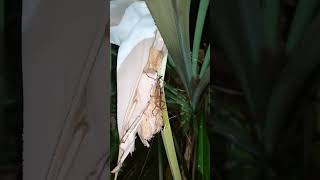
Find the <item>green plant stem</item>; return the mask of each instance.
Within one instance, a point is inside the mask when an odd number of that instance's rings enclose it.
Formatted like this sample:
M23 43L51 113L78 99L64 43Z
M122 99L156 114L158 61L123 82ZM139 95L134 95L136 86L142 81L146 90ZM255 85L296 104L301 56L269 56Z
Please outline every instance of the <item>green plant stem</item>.
M195 33L194 37L192 55L192 73L193 77L197 77L197 67L198 57L200 45L203 28L205 20L206 14L208 8L209 2L209 0L201 0L200 3L197 17Z
M210 44L206 52L206 54L204 60L204 62L201 67L199 78L202 79L205 73L209 66L210 60Z
M175 149L173 139L172 133L169 120L166 102L165 95L163 93L162 100L164 102L165 108L163 108L162 113L164 127L161 133L163 142L168 160L172 174L174 180L181 180L182 178L179 167ZM168 56L165 56L163 59L160 70L159 74L163 77L165 76L166 64L167 64ZM161 87L163 87L163 81L160 82ZM164 91L164 87L162 90Z
M206 112L203 112L200 116L200 120L197 132L197 148L196 152L197 158L197 169L200 174L198 174L198 179L205 180L209 180L210 178L210 148L209 141L207 135L205 124L204 113Z
M182 179L178 163L175 149L173 139L171 128L169 120L168 113L166 108L164 108L163 113L164 128L163 129L161 133L165 149L170 167L172 174L174 180L180 180ZM163 99L165 99L164 97Z

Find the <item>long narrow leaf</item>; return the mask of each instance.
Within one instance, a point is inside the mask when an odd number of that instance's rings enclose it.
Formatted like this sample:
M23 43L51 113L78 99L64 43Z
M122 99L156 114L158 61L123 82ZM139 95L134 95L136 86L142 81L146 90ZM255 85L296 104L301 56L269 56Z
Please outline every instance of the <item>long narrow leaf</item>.
M207 69L210 68L210 62L211 56L210 52L211 54L210 44L206 52L206 54L204 59L204 63L202 64L199 76L199 79L202 79Z
M176 2L176 9L178 24L180 28L179 31L181 35L181 42L183 53L185 57L185 60L188 60L190 57L190 52L191 48L190 48L189 21L190 10L191 0L175 0ZM191 67L191 62L190 64L190 69Z
M210 178L210 146L208 138L205 123L204 116L202 113L200 120L198 128L197 139L197 167L199 174L200 172L200 178L198 179L205 180L209 180Z
M244 150L249 153L254 157L256 158L261 157L261 153L257 145L253 142L253 138L251 137L249 132L244 128L243 127L241 128L237 127L237 125L230 121L216 117L215 121L211 127L212 127L214 132L221 135L234 144L238 146Z
M308 28L301 43L293 52L290 57L291 58L289 62L283 71L274 88L273 89L268 106L267 112L266 123L264 127L265 143L267 153L272 153L274 149L274 146L278 136L280 135L280 130L284 123L289 113L293 103L298 95L301 91L304 86L304 83L309 77L312 73L320 64L319 58L320 54L320 48L318 44L320 40L320 36L313 36L320 31L320 15L318 15L312 24ZM300 61L303 60L303 63Z
M199 100L201 96L205 90L208 86L210 82L210 68L208 68L205 74L202 79L201 79L194 92L192 99L192 105L194 109L196 107Z
M226 55L226 60L230 61L236 77L238 79L242 89L244 91L246 100L253 118L258 119L262 119L261 111L264 107L266 103L266 93L265 82L260 79L264 76L264 67L263 65L261 55L263 44L262 13L262 9L259 1L250 1L250 3L244 0L232 1L234 0L226 0L222 1L216 1L215 3L211 3L211 21L213 29L213 41L215 42L215 46L220 49Z
M278 33L278 29L279 11L280 1L278 0L264 0L264 11L263 9L264 15L264 32L266 44L267 47L271 49L275 49L277 45Z
M174 180L180 180L182 179L178 163L175 149L173 139L171 128L168 115L166 108L163 112L164 127L161 133L164 145L168 159L170 167Z
M192 72L194 77L196 77L198 72L197 67L199 51L202 34L204 24L207 10L209 5L210 0L201 0L200 2L197 19L196 24L195 34L194 37L192 55Z
M319 6L320 1L318 0L302 0L300 1L299 1L293 21L291 25L290 31L287 44L287 50L290 51L294 48L301 39L302 38L307 24L311 23L316 11Z
M162 131L161 132L163 142L167 156L170 167L174 180L181 180L182 178L180 171L179 166L177 159L175 148L174 146L173 137L170 125L167 108L165 95L163 95L161 101L163 101L165 106L163 110L162 111L163 124L164 126ZM165 71L167 62L167 58L165 56L160 69L160 75L165 76ZM163 81L161 81L160 84L163 87ZM163 89L162 87L162 91L164 91L164 87Z
M186 0L184 1L180 0L176 1L172 0L161 0L163 1L155 0L147 0L146 2L151 13L160 32L169 51L169 53L173 60L178 73L185 87L188 94L192 95L190 82L191 80L191 69L190 50L188 29L190 0Z

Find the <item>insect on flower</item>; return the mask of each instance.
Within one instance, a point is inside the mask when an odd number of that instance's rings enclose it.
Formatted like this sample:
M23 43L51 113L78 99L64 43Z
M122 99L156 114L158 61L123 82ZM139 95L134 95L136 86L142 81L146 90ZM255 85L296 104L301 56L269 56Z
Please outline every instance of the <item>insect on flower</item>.
M159 113L163 112L162 111L165 107L165 103L163 99L163 86L161 84L161 80L164 84L163 79L163 77L157 73L157 77L156 79L150 76L146 73L146 75L150 78L155 80L155 84L154 88L151 89L150 96L152 98L154 98L155 107L153 108L152 113L155 116L159 115L157 114ZM156 115L155 113L156 111Z

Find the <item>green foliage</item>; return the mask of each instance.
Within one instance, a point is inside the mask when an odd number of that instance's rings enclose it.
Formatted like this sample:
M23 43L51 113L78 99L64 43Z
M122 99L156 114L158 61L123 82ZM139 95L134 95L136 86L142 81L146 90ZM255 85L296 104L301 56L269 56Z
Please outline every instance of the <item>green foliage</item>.
M200 2L197 19L194 39L193 43L192 58L192 73L193 77L197 78L198 74L197 70L198 68L198 58L200 45L202 33L204 25L206 15L208 7L210 1L208 0L201 0Z
M295 51L288 55L290 59L288 63L283 69L280 75L274 85L273 89L273 93L271 94L266 116L265 127L266 138L265 142L267 151L271 152L276 139L279 134L280 129L283 125L286 118L290 110L291 106L294 102L296 98L304 87L305 82L310 76L316 68L320 63L319 59L320 53L320 48L318 44L320 36L314 36L315 33L320 31L320 14L308 27L307 32L303 35L304 37ZM302 58L306 63L301 63Z
M179 75L188 94L191 94L191 87L189 84L191 80L191 61L190 56L189 23L189 18L190 0L179 0L175 1L171 0L161 0L163 1L155 0L147 0L146 2L151 13L162 36L172 58L174 62L177 71Z
M206 53L204 60L204 63L202 64L199 76L200 79L204 79L203 78L208 69L209 68L211 55L210 54L211 49L210 48L210 44L209 46Z
M199 101L203 95L207 88L210 80L210 70L209 66L210 56L210 48L208 49L203 63L201 68L199 81L197 80L199 76L198 67L198 58L203 28L207 9L209 4L209 0L201 0L198 12L193 47L193 51L190 50L189 29L190 0L166 0L162 1L152 0L146 0L147 4L159 30L169 51L169 70L177 71L180 79L183 85L185 94L177 89L177 88L166 83L166 96L169 107L178 106L180 126L181 127L184 135L191 131L197 131L197 129L190 129L195 120L199 122L200 118L194 114L200 105ZM198 144L197 155L198 168L197 169L200 176L201 173L204 179L210 179L210 165L205 163L203 158L210 154L209 144L205 129L206 128L203 118L198 128L200 132L197 137L198 141L203 143ZM165 146L170 139L169 136L171 131L167 137L163 132L163 138ZM171 151L166 151L169 159ZM174 173L178 169L171 169ZM170 76L171 73L166 73Z
M277 48L278 44L278 40L279 32L278 34L279 23L278 18L279 20L279 11L280 1L276 0L263 0L262 2L264 6L263 6L264 34L265 45L266 47L271 49L274 50Z
M205 123L204 115L203 113L200 117L200 120L198 124L197 135L197 147L196 151L197 157L197 168L199 173L197 179L202 180L210 180L210 176L211 172L210 165L211 164L210 159L210 146L206 128Z
M149 8L159 30L169 51L172 63L177 71L187 93L189 97L192 97L192 106L195 108L202 93L208 85L210 80L209 76L210 76L209 68L203 68L207 71L202 72L203 78L198 82L194 81L199 76L197 72L198 67L197 66L199 50L206 12L210 0L201 0L197 21L195 29L196 30L195 34L193 51L190 50L189 25L190 4L190 0L166 0L162 1L152 0L147 0L146 2ZM197 59L194 62L192 66L192 59ZM203 65L208 66L208 62Z
M289 35L287 43L287 50L290 51L294 48L303 37L304 31L305 33L306 28L312 21L314 18L316 12L317 14L317 7L319 7L319 3L320 1L316 0L307 0L305 1L299 1L299 3L297 7L296 6L296 11L295 16L291 24L290 32Z
M161 132L162 137L168 160L171 170L172 175L174 180L182 180L182 177L180 171L176 153L174 145L172 132L170 124L167 110L164 110L163 113L164 128L163 129Z
M311 0L307 1L299 1L293 15L292 21L287 17L289 25L289 30L281 30L279 26L284 26L280 20L283 16L283 2L275 0L252 1L250 2L243 0L238 1L226 0L216 2L211 9L213 38L217 49L221 52L229 63L244 95L244 103L246 114L245 119L232 115L225 115L226 108L222 108L215 116L210 129L214 134L223 137L227 144L235 147L237 151L230 151L229 157L233 158L234 165L245 160L251 172L244 172L249 169L230 168L227 174L239 174L227 176L227 179L238 179L254 172L253 179L293 179L310 179L312 173L316 172L312 163L313 150L315 145L315 138L320 136L314 132L314 124L316 120L314 113L313 88L319 82L314 79L319 76L320 38L317 34L320 30L320 21L319 2ZM225 168L222 164L219 170L223 173ZM225 59L217 59L222 61Z
M174 112L174 114L179 115L179 119L182 129L184 132L184 134L188 134L187 133L190 129L192 117L192 113L193 111L189 101L185 95L180 91L169 84L166 84L165 86L165 90L166 100L171 111L172 112Z

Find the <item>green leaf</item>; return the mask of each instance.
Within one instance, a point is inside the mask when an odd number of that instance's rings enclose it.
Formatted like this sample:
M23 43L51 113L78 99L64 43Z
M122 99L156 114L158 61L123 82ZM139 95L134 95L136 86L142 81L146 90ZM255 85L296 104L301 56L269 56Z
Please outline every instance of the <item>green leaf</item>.
M173 60L178 73L188 94L191 95L192 91L190 82L191 80L191 66L190 51L189 28L189 18L190 4L190 0L161 0L163 1L155 0L147 0L146 2L151 13L168 49L169 53Z
M168 84L165 85L165 90L166 98L169 108L173 107L174 108L176 109L178 114L180 124L183 129L184 132L187 133L190 127L190 125L192 118L193 110L189 101L186 96L173 87Z
M210 68L208 68L205 74L202 78L197 86L194 91L194 93L192 99L192 105L194 109L196 108L199 100L201 96L205 90L208 86L210 82Z
M117 159L118 151L119 144L119 140L118 136L119 138L118 132L116 128L112 128L111 131L111 145L110 152L111 158L112 160L116 160Z
M179 139L176 134L177 134L177 132L173 132L173 136L174 144L176 149L178 160L180 163L180 167L182 171L183 175L186 179L191 179L191 175L189 169L188 171L187 162L184 157L184 151L180 148L184 148L182 147L180 147L179 143Z
M293 21L291 25L287 43L286 45L289 52L298 44L303 37L304 33L306 29L307 25L309 25L312 21L319 5L320 1L318 0L300 0L297 6Z
M266 44L266 47L274 50L277 46L278 36L279 28L278 30L279 18L279 11L280 1L278 0L264 0L264 11L263 9L264 15L264 35Z
M191 49L190 46L189 21L190 10L191 0L172 0L172 2L176 1L176 10L177 14L178 24L180 28L181 37L182 49L184 53L185 59L186 57L185 61L190 58Z
M204 63L202 64L199 76L200 81L201 80L206 72L209 67L210 69L210 59L211 55L210 54L211 50L210 49L210 44L206 52L206 54L204 59Z
M259 1L250 1L240 0L236 1L230 0L225 0L223 1L216 1L215 3L211 3L212 8L211 9L211 21L213 29L212 35L216 47L222 50L222 51L226 56L226 60L230 61L236 78L238 79L242 89L244 91L246 100L253 118L257 119L261 119L262 115L261 111L265 108L267 96L267 90L265 81L260 80L265 76L264 71L265 68L261 54L264 46L263 37L263 25L261 20L263 19L262 7Z
M228 112L223 113L223 111L215 113L214 120L211 127L214 132L223 136L224 137L233 144L237 145L239 147L249 153L254 157L256 158L260 158L262 154L261 151L258 146L254 143L252 134L250 129L245 127L242 123L238 122L241 121L235 117L231 117L227 114L226 113Z
M239 162L248 163L252 163L256 162L256 161L252 155L253 154L251 154L244 150L236 146L231 146L233 147L229 149L229 155L231 159L234 159Z
M210 146L208 137L205 123L204 114L202 114L200 118L200 120L198 124L197 137L197 151L196 149L197 155L197 169L200 174L200 178L197 179L204 180L210 180Z
M167 110L163 110L163 115L164 127L161 133L163 141L163 142L167 156L170 167L174 180L180 180L182 179L178 163L175 149L173 139L171 128L170 124Z
M320 64L319 58L320 56L320 48L319 44L320 40L320 36L315 36L320 30L320 13L309 27L308 27L303 39L299 45L292 52L289 57L290 59L288 63L283 70L274 87L269 101L264 129L265 140L264 141L267 153L272 153L274 150L274 146L277 139L281 134L280 130L288 116L296 98L299 94L305 85L306 81L314 71Z
M200 0L200 3L197 18L195 32L193 44L192 57L192 72L194 77L197 77L198 69L197 71L198 65L197 67L198 61L198 57L199 53L200 45L202 34L203 29L207 11L209 4L210 0Z

